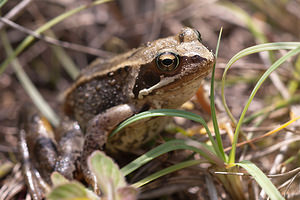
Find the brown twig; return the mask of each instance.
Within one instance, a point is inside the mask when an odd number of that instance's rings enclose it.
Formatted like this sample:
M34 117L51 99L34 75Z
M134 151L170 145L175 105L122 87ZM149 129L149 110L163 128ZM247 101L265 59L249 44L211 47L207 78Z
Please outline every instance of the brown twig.
M38 39L42 40L46 42L54 45L59 46L77 51L93 55L101 57L109 57L113 55L113 54L106 51L101 50L77 44L67 42L63 41L57 40L53 38L43 35L37 33L22 26L21 26L6 18L0 17L0 21L20 31L30 35Z
M22 1L18 4L5 15L5 18L11 20L15 18L22 10L32 2L32 0L24 0ZM0 31L5 25L4 23L0 23Z

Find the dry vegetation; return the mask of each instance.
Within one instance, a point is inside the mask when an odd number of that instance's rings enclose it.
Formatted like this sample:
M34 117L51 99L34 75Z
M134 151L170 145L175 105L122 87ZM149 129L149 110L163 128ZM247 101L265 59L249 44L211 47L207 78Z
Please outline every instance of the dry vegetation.
M216 69L216 102L220 124L226 125L227 129L222 129L224 144L230 147L230 140L228 134L233 129L220 101L220 81L225 65L233 55L249 46L265 42L299 41L300 33L300 0L252 0L241 1L177 0L120 0L88 8L54 26L43 34L74 44L78 44L91 48L87 49L76 46L80 51L54 46L42 40L38 39L23 51L18 57L19 62L37 88L52 108L59 110L59 95L69 86L77 72L71 69L73 75L68 72L65 66L74 66L78 69L82 69L89 63L98 56L104 58L127 50L154 39L175 34L184 26L194 27L200 31L207 47L215 51L219 30L223 26L223 32ZM16 76L13 67L9 65L0 75L0 198L13 199L25 199L27 193L20 170L17 154L18 114L21 106L31 101ZM257 94L249 109L247 116L260 112L261 114L248 121L242 128L247 137L257 137L288 121L293 115L300 116L300 94L299 90L300 72L300 57L295 57L282 65L264 84ZM246 159L256 163L259 168L267 174L278 174L297 169L294 173L271 179L277 187L296 176L291 186L287 191L289 199L300 199L299 184L297 177L299 165L299 123L295 122L287 128L271 136L266 137L252 145L239 148L237 152L237 159ZM209 175L208 166L201 166L201 170L193 168L178 173L178 179L174 176L156 182L145 187L149 195L163 197L167 192L183 191L169 196L164 199L209 199L208 188L214 186L220 199L232 199L214 176ZM257 80L272 62L287 52L283 50L274 53L274 58L270 59L267 54L255 54L238 61L229 72L225 93L227 101L234 116L238 118L251 91ZM53 18L66 11L92 1L57 0L21 1L10 0L1 9L1 16L6 17L25 28L31 30L35 30ZM6 24L0 23L0 30L6 32L8 40L13 47L17 47L28 34ZM245 176L244 187L246 198L253 199L259 198L259 187L250 179ZM2 39L0 39L0 64L7 58ZM182 157L181 153L174 153L167 158L161 158L160 162L176 157ZM194 101L194 112L200 112L198 103ZM201 140L205 140L206 136L195 135ZM203 116L209 120L208 113L202 112ZM167 183L171 185L167 188L161 187ZM20 7L21 2L27 5ZM256 30L264 35L257 34Z

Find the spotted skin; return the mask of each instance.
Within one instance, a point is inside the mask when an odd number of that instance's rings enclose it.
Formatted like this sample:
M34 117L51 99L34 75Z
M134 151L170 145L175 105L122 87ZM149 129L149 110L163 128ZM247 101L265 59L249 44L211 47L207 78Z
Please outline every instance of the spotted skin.
M134 123L126 127L110 139L109 135L116 126L133 115L147 110L169 108L178 108L186 101L190 99L197 90L202 80L211 70L214 63L214 55L201 42L200 33L190 28L183 28L177 35L156 40L138 48L106 60L96 60L83 70L72 86L65 92L64 111L65 115L58 130L52 131L51 125L38 115L29 115L28 119L37 116L31 120L21 120L20 131L20 148L25 177L29 190L34 200L41 200L49 182L49 174L53 171L57 171L70 179L83 177L96 191L98 186L87 166L87 158L95 150L112 151L116 156L118 152L129 152L134 151L155 137L165 126L168 120L166 117L145 119ZM37 184L44 182L44 185Z

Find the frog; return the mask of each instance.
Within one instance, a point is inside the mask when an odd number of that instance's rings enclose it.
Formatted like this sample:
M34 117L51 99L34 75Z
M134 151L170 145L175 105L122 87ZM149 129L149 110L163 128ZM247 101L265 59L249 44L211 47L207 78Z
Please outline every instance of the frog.
M124 53L105 60L97 59L81 71L80 75L72 85L65 91L63 107L64 115L60 126L54 130L47 120L40 114L29 111L21 117L19 144L26 184L33 199L38 200L43 198L45 191L49 191L50 175L55 170L69 179L83 179L95 188L97 184L93 175L87 167L87 159L94 150L113 152L130 152L134 151L155 138L165 127L168 119L154 117L135 122L126 127L110 138L110 133L123 121L141 112L156 109L173 109L178 108L195 94L203 79L210 73L215 61L214 54L202 43L201 34L195 29L184 27L178 34L150 42Z

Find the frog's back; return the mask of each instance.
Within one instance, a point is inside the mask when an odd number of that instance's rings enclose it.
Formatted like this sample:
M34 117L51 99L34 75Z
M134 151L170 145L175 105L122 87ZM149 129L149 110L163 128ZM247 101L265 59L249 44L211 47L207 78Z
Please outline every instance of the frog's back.
M103 112L108 109L114 106L127 103L128 101L128 82L133 79L132 75L131 68L127 66L120 67L117 71L111 71L112 66L113 68L113 63L105 61L96 60L96 61L82 71L76 82L72 85L65 95L64 110L67 115L75 119L84 127L88 121L96 115Z

